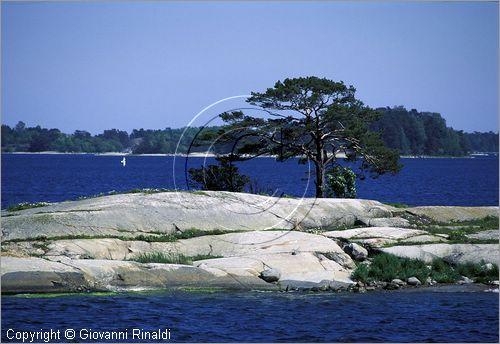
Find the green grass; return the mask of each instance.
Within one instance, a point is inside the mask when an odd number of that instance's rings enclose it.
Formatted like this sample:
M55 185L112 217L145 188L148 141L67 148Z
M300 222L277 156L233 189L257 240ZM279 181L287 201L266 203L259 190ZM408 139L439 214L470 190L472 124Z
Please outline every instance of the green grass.
M383 202L383 204L397 208L406 209L404 208L409 208L410 206L406 204L400 203L389 203L391 202L387 203Z
M436 259L432 262L430 270L425 262L413 259L400 258L390 254L383 253L374 257L371 265L359 264L352 275L353 279L364 282L379 281L389 282L393 279L397 278L404 280L410 277L417 277L423 284L429 276L439 283L454 283L461 279L461 276L465 276L482 283L487 283L498 279L498 266L493 264L493 269L488 270L483 267L485 263L477 264L470 263L453 266L440 259Z
M26 209L36 208L43 207L50 205L50 203L46 202L39 202L31 203L27 202L23 202L15 205L9 206L7 209L7 211L11 212L18 211Z
M496 239L479 239L464 237L454 237L453 239L449 239L445 241L438 241L440 240L432 241L421 242L415 241L417 242L409 241L399 242L387 243L383 245L383 247L404 246L408 246L437 244L494 244L498 244L500 240Z
M448 239L447 243L460 244L493 244L498 243L498 239L487 240L468 238L467 235L489 230L495 230L499 228L499 218L494 216L489 216L482 219L468 221L445 223L438 223L434 222L428 225L419 225L418 228L426 231L432 234L444 234L448 235Z
M49 238L45 236L31 238L13 239L2 241L6 243L23 242L36 240L41 241L74 240L81 239L117 239L125 241L134 241L157 242L174 242L180 239L186 239L209 235L219 235L236 232L241 232L239 231L227 231L218 229L207 231L199 230L201 229L192 228L175 234L166 234L159 232L150 232L153 234L142 234L132 237L133 236L110 235L70 235L54 236Z
M429 225L419 226L420 228L429 232L433 234L449 234L454 231L459 231L464 234L470 234L479 232L487 230L499 229L499 218L495 216L489 216L484 218L476 220L458 222L444 223L434 222Z
M221 256L206 255L186 256L180 253L173 253L153 252L151 253L145 253L138 256L129 260L138 262L143 263L155 263L172 264L176 264L191 265L193 261L200 260L208 259L221 258Z

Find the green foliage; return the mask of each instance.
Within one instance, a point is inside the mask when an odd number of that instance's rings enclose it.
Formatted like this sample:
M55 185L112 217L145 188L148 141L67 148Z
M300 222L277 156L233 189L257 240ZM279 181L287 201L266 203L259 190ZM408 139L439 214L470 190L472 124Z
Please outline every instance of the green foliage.
M134 129L130 135L126 132L115 129L105 130L100 134L93 136L86 131L78 130L71 134L62 133L57 129L50 129L38 127L27 127L23 122L19 122L13 129L7 125L1 126L1 142L2 152L33 152L46 151L95 153L110 152L131 152L135 154L158 153L187 153L189 149L193 151L203 151L196 142L206 140L211 141L219 135L219 127L201 128L185 128L156 130ZM398 150L399 154L416 155L448 155L459 156L472 152L498 152L498 133L489 132L485 133L476 132L466 133L446 127L446 123L439 114L426 112L419 113L415 110L407 111L403 106L392 108L382 108L378 109L382 116L368 128L373 131L383 131L382 139L386 146ZM246 137L240 141L256 148L266 146L253 137ZM226 121L237 121L244 119L244 114L239 112L224 115ZM285 158L292 153L285 149L278 149L280 156ZM284 137L292 133L288 127L283 132ZM219 153L228 153L227 147Z
M153 252L149 253L145 253L141 254L136 257L129 259L130 260L142 263L155 263L172 264L176 264L191 265L193 261L202 260L208 259L221 258L221 256L206 255L186 256L180 253L168 252L170 253L158 252Z
M357 281L366 282L372 281L375 279L369 275L371 270L370 267L366 264L360 263L362 264L358 264L351 277L355 280Z
M237 166L231 161L231 157L227 158L220 157L216 160L220 163L217 165L202 166L200 169L192 168L188 171L193 185L204 190L221 191L242 192L247 184L250 182L250 178L244 175L241 175Z
M466 133L454 130L446 126L446 122L439 113L422 112L418 112L414 109L408 111L402 106L391 108L383 108L377 109L383 112L383 117L379 120L371 125L371 130L382 130L382 137L385 144L390 147L398 150L400 154L413 155L462 156L474 151L487 152L498 152L498 134L492 132L486 133Z
M153 263L174 264L182 264L189 265L193 262L190 259L182 254L176 253L151 252L153 253L145 253L141 254L136 257L129 259L140 263Z
M400 203L384 203L384 204L397 208L405 209L403 208L409 208L409 205Z
M44 202L37 202L31 203L27 202L23 202L18 204L10 206L7 209L7 211L11 212L18 211L26 209L36 208L43 207L50 205L50 203Z
M494 230L499 228L499 218L495 216L489 216L485 218L467 221L446 223L433 223L430 225L421 225L419 228L427 231L432 234L444 234L448 235L448 240L452 243L469 243L473 244L488 243L498 243L498 239L494 240L481 240L468 238L467 235L488 230Z
M108 238L117 239L125 241L134 241L157 242L174 242L181 239L186 239L208 235L219 235L238 232L239 231L228 231L217 229L205 231L193 228L174 234L166 234L160 233L142 234L135 236L105 235L71 235L55 236L48 238L46 236L42 236L31 238L15 239L5 240L4 243L13 242L20 242L37 240L42 241L70 240L77 239L99 239Z
M448 235L448 239L449 241L462 242L466 243L468 239L464 231L457 230L455 231L451 231Z
M492 269L487 269L484 263L478 264L469 263L453 266L438 258L433 259L430 270L425 262L413 259L400 258L390 254L383 253L374 257L371 265L363 264L359 264L352 275L353 279L364 282L375 281L382 281L389 282L393 279L397 278L405 280L411 277L417 277L423 284L429 276L439 283L453 283L460 280L462 275L475 280L476 282L487 283L498 279L498 265L492 264Z
M231 153L239 156L244 155L254 157L266 154L276 156L278 161L284 161L290 158L300 156L299 163L313 162L315 173L316 197L324 197L326 189L325 182L327 169L338 167L337 153L344 153L347 160L353 161L361 158L360 174L367 173L373 177L389 172L396 173L401 169L398 152L385 147L379 133L369 131L370 124L379 119L382 114L366 106L359 100L355 98L356 89L343 83L316 77L287 79L276 82L274 86L261 93L255 91L247 101L251 104L260 108L270 115L268 119L256 118L239 111L224 113L219 116L228 124L220 129L219 136L225 139L218 144L232 144L233 149Z
M457 267L457 271L460 275L468 277L475 280L476 282L483 283L488 283L495 280L499 280L499 272L497 264L492 264L492 268L488 269L485 263L481 261L481 264L474 264L470 263L462 264Z
M457 272L453 267L441 259L435 258L431 264L432 268L430 277L439 283L453 283L459 280L461 276Z
M339 166L335 166L327 172L326 177L326 194L329 196L334 196L338 198L356 198L356 175L350 168L346 167Z

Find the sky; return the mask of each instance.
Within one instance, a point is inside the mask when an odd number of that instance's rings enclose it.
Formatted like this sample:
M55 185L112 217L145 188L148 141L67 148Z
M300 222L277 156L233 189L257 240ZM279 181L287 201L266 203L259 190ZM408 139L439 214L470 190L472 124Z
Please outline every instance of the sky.
M95 134L113 128L130 131L135 128L155 129L185 127L202 109L222 99L272 87L277 80L302 76L318 76L356 86L356 96L371 108L402 105L407 108L440 113L454 129L468 131L498 131L498 50L498 2L270 2L173 2L169 1L139 2L2 2L1 6L1 98L2 123L12 126L22 119L28 126L39 125L71 133L78 129ZM230 101L221 103L209 111L224 111L236 105Z

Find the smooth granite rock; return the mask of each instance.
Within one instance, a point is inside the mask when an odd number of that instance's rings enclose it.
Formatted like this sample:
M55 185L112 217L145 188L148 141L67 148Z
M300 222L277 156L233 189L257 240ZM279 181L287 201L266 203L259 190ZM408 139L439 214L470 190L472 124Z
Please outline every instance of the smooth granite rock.
M420 280L418 278L414 277L410 277L407 279L407 283L408 285L417 286L422 284Z
M479 263L482 261L493 263L498 265L500 261L500 252L498 244L423 244L425 245L405 246L395 246L378 249L383 252L392 254L401 257L421 260L430 263L435 258L441 258L450 263L456 264L469 262L474 263Z
M492 206L488 207L471 207L449 206L420 206L422 207L405 208L406 212L415 215L428 217L435 221L445 223L461 221L467 221L481 219L490 216L499 217L499 207Z
M349 243L344 247L344 251L355 260L360 261L362 261L368 258L368 251L363 247L355 243Z
M207 270L193 266L172 264L144 264L133 262L110 260L73 260L68 258L62 259L58 262L37 258L26 258L2 257L2 292L15 293L36 293L90 291L108 291L141 290L167 288L214 288L244 290L256 289L261 290L276 290L276 286L267 283L255 276L234 276L221 271Z
M341 238L351 240L363 239L372 238L380 238L396 240L406 239L412 237L420 235L424 235L429 234L425 231L421 230L404 228L388 227L366 227L364 228L358 228L345 230L335 231L329 231L322 233L324 236L332 238Z
M331 260L320 254L316 254L308 252L294 254L286 253L278 253L258 254L241 257L233 257L213 259L194 262L194 266L202 266L205 268L216 268L232 274L245 276L248 272L261 274L265 269L274 269L279 270L280 276L278 284L281 289L327 288L334 289L348 286L354 283L350 278L352 271Z
M205 191L201 193L179 192L166 192L151 194L137 193L113 195L82 200L57 203L43 207L11 212L2 211L2 228L3 240L22 239L32 239L41 237L74 236L112 236L131 237L146 233L173 233L193 228L208 231L216 229L230 231L250 231L270 229L315 228L331 228L346 225L353 225L358 217L369 218L390 217L391 209L378 201L351 199L322 199L306 198L302 199L280 198L250 194L215 191Z
M323 236L294 231L257 231L253 232L231 233L219 235L211 235L179 240L175 242L158 242L126 241L118 239L87 239L59 240L49 244L46 256L65 256L75 259L85 258L98 259L109 259L122 260L132 258L144 253L158 252L182 254L186 256L208 255L228 257L254 254L304 252L316 252L338 257L338 261L351 268L354 264L350 258L335 242Z
M276 282L280 279L281 275L280 271L278 269L270 268L272 269L267 269L262 271L260 274L260 278L269 283Z
M467 237L474 239L485 240L499 240L500 236L499 235L499 230L497 229L495 230L488 230L475 233L467 235Z
M388 217L384 218L374 218L358 219L358 223L359 222L367 226L374 227L392 227L407 228L411 228L412 226L409 221L403 218L399 217Z

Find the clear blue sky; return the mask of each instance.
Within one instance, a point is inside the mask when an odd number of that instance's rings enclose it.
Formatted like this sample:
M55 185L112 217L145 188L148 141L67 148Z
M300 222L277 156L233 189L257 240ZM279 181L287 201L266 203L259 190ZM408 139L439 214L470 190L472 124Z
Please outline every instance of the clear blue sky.
M343 81L356 87L358 98L373 107L403 105L407 108L441 113L451 127L467 131L498 131L498 3L428 2L415 3L317 2L226 2L204 3L155 2L19 3L2 2L2 124L15 125L20 119L30 126L56 127L67 133L80 129L96 133L112 128L120 129L182 127L204 107L222 98L264 90L283 78L312 75Z

